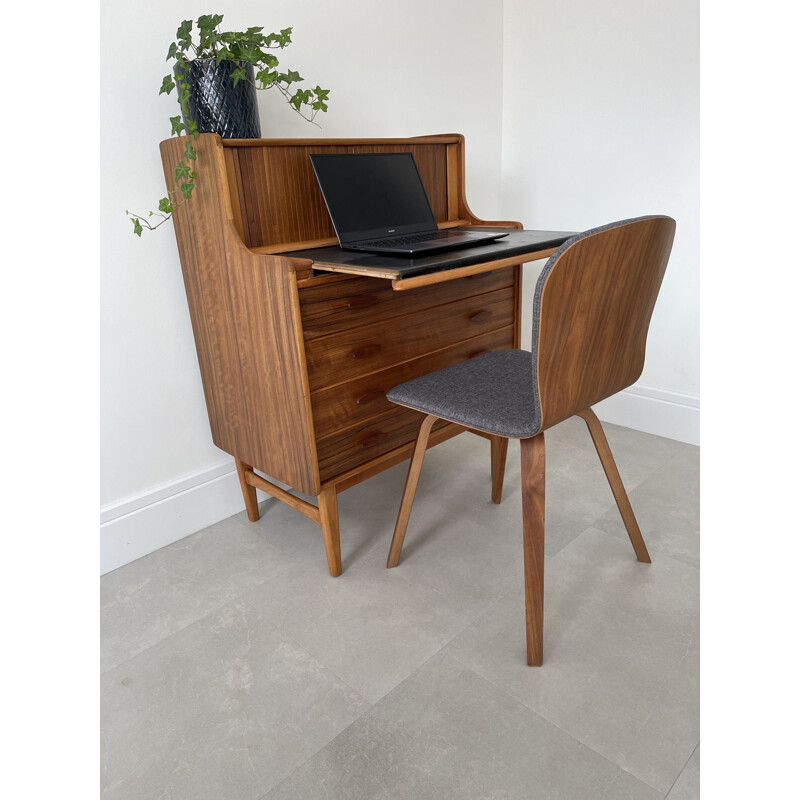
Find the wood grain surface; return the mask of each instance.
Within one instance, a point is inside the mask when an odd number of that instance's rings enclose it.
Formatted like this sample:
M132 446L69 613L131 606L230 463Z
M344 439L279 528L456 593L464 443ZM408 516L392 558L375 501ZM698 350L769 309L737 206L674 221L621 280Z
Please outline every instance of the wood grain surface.
M542 292L537 357L538 382L544 430L633 384L643 371L648 328L669 256L675 231L675 221L668 217L657 217L614 228L577 241L562 254L546 278Z

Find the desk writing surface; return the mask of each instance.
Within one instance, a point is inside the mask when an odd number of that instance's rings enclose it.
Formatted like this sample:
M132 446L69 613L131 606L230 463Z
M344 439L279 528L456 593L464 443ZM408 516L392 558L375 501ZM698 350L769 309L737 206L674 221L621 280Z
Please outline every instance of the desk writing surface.
M536 253L557 247L572 236L574 232L552 231L495 229L509 234L502 239L484 244L412 257L344 250L338 246L332 246L281 253L282 256L312 259L314 269L325 271L347 272L396 280L418 275L517 257L519 261L536 260ZM534 258L523 258L534 254Z

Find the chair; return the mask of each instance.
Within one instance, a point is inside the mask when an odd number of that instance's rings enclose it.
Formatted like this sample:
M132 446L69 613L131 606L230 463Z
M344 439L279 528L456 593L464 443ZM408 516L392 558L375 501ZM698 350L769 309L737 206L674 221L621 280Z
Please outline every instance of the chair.
M545 265L536 285L533 303L532 352L512 350L490 352L396 386L386 396L393 402L425 413L411 460L387 564L390 569L398 564L430 431L437 418L453 421L492 439L493 500L499 504L508 438L520 439L527 664L538 667L543 662L543 595L545 479L545 430L575 414L586 422L638 560L649 564L650 558L601 425L591 406L635 383L643 369L648 328L674 239L675 221L667 216L647 216L612 223L580 233L562 244Z

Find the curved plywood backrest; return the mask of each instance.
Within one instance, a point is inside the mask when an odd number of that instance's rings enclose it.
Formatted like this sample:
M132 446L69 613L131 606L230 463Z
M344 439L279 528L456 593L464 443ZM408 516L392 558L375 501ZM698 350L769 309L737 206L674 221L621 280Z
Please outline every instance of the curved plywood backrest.
M633 384L643 371L648 328L670 254L675 231L675 220L665 216L649 216L615 223L588 231L565 242L547 263L537 283L533 314L534 391L538 393L541 431Z

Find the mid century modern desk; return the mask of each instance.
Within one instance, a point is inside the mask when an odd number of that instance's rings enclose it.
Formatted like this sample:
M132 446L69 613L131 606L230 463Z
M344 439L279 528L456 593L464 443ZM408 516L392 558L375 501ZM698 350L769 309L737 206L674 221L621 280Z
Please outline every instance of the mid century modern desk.
M520 347L521 263L551 256L554 246L507 258L402 279L388 270L382 273L341 264L324 264L301 253L338 244L308 158L314 152L412 152L440 228L471 225L521 229L519 222L483 222L471 212L465 200L463 135L441 135L400 139L223 140L214 134L201 134L196 142L198 180L191 199L175 209L174 223L213 441L234 457L249 519L258 520L257 488L279 498L321 525L330 574L342 573L336 494L410 457L422 415L388 403L384 392L401 382L487 351ZM493 496L500 499L507 439L490 438ZM160 144L167 185L173 186L174 168L184 153L184 140L175 137ZM432 447L466 430L441 420L428 441ZM288 492L258 472L318 499L318 506Z

